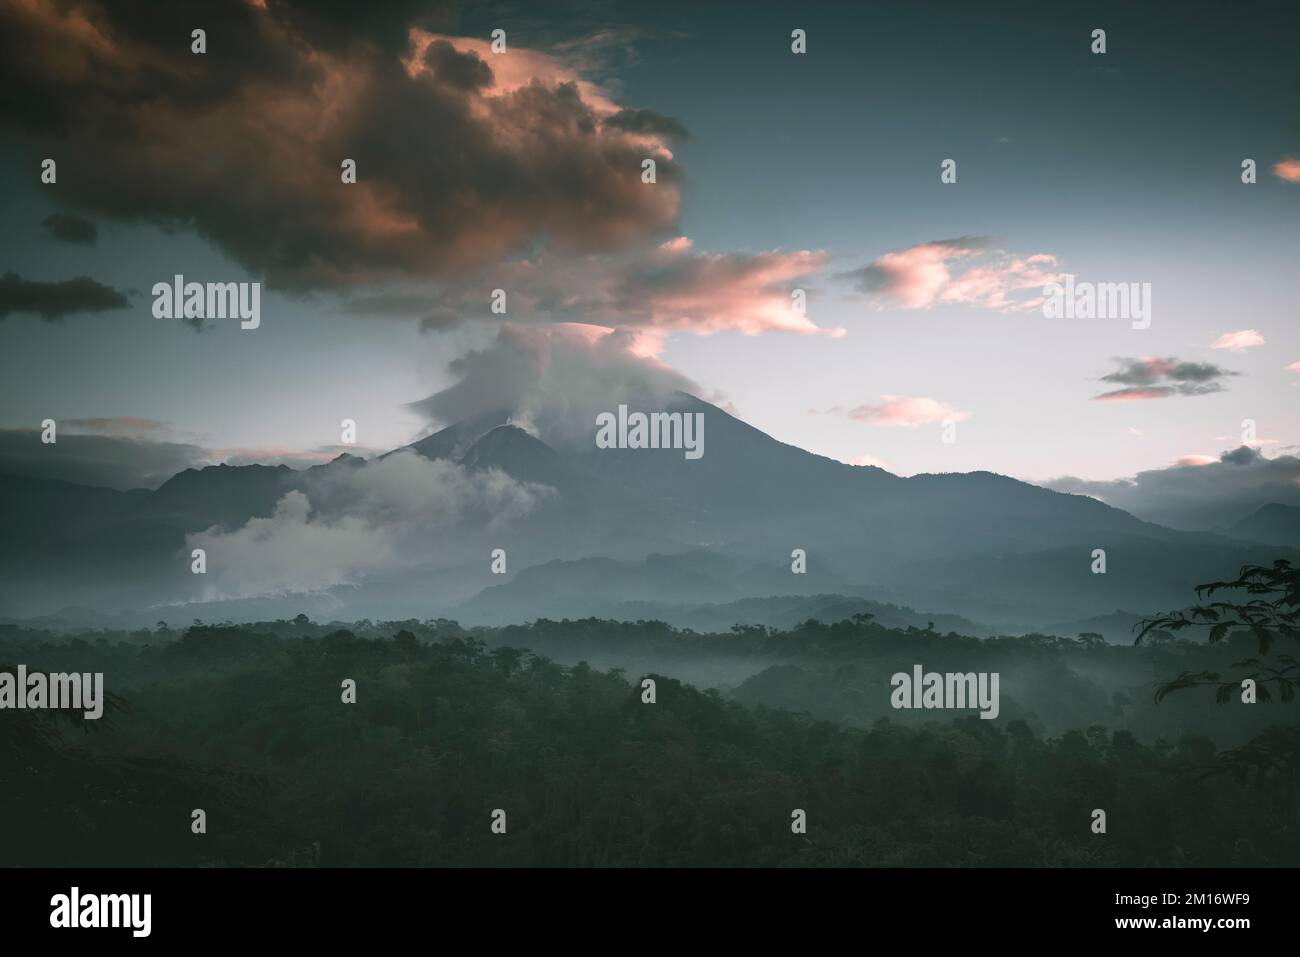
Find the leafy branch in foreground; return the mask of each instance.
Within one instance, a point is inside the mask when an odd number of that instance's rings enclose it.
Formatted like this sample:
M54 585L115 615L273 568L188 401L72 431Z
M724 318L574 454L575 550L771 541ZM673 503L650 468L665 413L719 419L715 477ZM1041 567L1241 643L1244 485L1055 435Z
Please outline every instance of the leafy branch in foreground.
M131 712L129 701L119 695L105 691L103 695L103 717L96 720L87 719L81 710L55 708L13 711L0 726L0 751L10 758L34 754L52 755L63 741L60 727L77 729L87 733L112 729L114 717ZM0 663L0 672L16 676L19 670L15 665Z
M1231 664L1235 668L1255 667L1255 671L1235 679L1223 680L1218 673L1206 671L1182 673L1176 678L1159 686L1155 695L1155 703L1159 703L1171 692L1196 687L1216 687L1216 703L1227 704L1233 692L1240 689L1242 677L1250 677L1255 683L1258 700L1267 703L1272 701L1272 695L1268 687L1269 682L1276 683L1282 703L1291 703L1295 698L1295 687L1300 681L1300 661L1289 655L1280 655L1278 661L1285 667L1275 668L1266 666L1257 658L1244 659Z
M1140 644L1147 635L1156 631L1179 632L1189 628L1209 628L1209 643L1218 643L1237 631L1246 630L1256 638L1260 657L1234 662L1233 667L1255 668L1254 672L1230 681L1213 672L1186 672L1157 688L1154 699L1157 703L1174 691L1195 687L1212 686L1216 687L1216 701L1225 704L1246 677L1254 680L1259 700L1266 702L1273 700L1267 684L1275 683L1281 701L1289 703L1295 699L1295 685L1300 682L1300 661L1288 654L1276 656L1277 668L1262 662L1277 638L1286 637L1300 644L1300 569L1294 568L1289 561L1278 559L1271 566L1245 565L1235 580L1210 582L1195 587L1197 597L1203 600L1223 591L1243 591L1252 598L1245 602L1214 601L1141 621L1134 629L1140 629L1134 644Z

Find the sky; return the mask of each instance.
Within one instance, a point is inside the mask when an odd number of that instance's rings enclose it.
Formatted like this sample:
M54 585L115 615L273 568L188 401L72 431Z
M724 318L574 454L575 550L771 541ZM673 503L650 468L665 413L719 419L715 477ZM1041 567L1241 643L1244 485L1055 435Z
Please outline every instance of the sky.
M49 417L139 464L133 481L157 484L173 466L220 461L307 464L339 453L341 419L355 419L361 454L408 443L461 413L509 396L526 422L554 410L613 408L628 388L683 386L781 440L844 461L904 473L986 470L1076 488L1170 468L1205 468L1244 443L1270 459L1300 445L1300 64L1293 52L1300 15L1287 5L1129 4L571 4L523 5L235 3L111 4L0 0L0 445L0 463ZM151 288L179 273L192 281L262 282L260 327L155 318ZM1069 273L1077 282L1150 284L1150 320L1045 317L1044 287ZM341 182L341 159L356 159L357 183ZM42 159L57 160L57 182L41 182ZM504 317L489 308L495 288L508 293ZM206 53L192 52L192 29L206 29ZM656 182L642 182L643 159L656 159ZM1242 183L1244 159L1256 161L1257 182ZM793 289L806 291L806 315L791 307ZM806 53L792 52L792 30L805 31ZM946 159L956 160L956 182L940 179ZM1106 53L1091 52L1097 28L1105 30Z

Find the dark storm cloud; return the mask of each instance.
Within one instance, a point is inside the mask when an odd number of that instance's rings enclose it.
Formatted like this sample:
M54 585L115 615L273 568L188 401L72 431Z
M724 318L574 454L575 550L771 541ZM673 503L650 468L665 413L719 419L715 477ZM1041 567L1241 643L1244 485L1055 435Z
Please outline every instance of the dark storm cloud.
M595 252L667 233L678 218L681 173L660 133L604 123L621 109L562 60L518 45L495 57L488 41L405 32L410 25L443 28L437 8L288 4L86 3L73 6L35 0L0 12L0 123L26 131L32 156L57 159L61 197L85 210L169 228L194 228L272 286L301 289L334 287L386 277L438 277L496 262L543 241L561 251ZM190 53L190 30L206 29L208 53ZM342 184L339 165L345 158L357 161L357 183ZM641 182L641 162L649 156L657 162L657 183ZM374 17L380 22L373 30L352 29Z
M1290 453L1267 458L1256 448L1242 446L1222 453L1219 459L1208 464L1175 464L1166 468L1141 472L1131 478L1101 481L1065 477L1042 484L1058 491L1089 495L1143 518L1184 529L1217 529L1229 527L1263 505L1274 503L1300 506L1300 459Z
M359 3L353 0L273 0L268 5L270 13L280 24L299 33L313 46L337 52L365 44L393 53L401 52L406 45L409 28L416 27L432 32L451 32L458 25L460 5L452 0L385 0L381 3Z
M341 311L349 315L364 317L382 317L415 318L431 309L438 300L439 294L435 292L395 292L389 291L347 299L340 306Z
M127 111L159 98L194 110L218 101L253 79L303 83L315 71L298 57L281 57L272 32L259 29L259 13L246 3L213 3L196 0L156 3L151 0L116 0L111 5L88 2L66 3L36 0L30 3L0 5L0 72L7 94L0 109L18 125L62 134L92 118L97 107L113 111L100 116L98 135L140 135L140 125ZM208 69L190 53L190 32L198 26L207 32L215 68Z
M129 307L129 302L121 292L85 276L61 281L27 281L14 273L6 273L0 279L0 320L11 314L35 314L45 321L56 321L67 315L78 313L94 313Z
M625 108L604 121L606 126L627 131L660 135L673 140L682 141L689 139L689 134L685 126L675 119L657 113L648 109Z
M55 239L68 243L93 245L97 239L97 228L94 223L74 214L54 213L45 218L42 224Z
M444 303L445 295L435 292L419 293L397 292L384 292L375 295L352 298L343 303L341 309L345 314L362 317L418 320L423 331L434 332L456 327L463 323L467 317L463 312Z
M73 420L60 423L55 444L42 444L40 429L0 429L0 473L126 490L133 488L154 488L178 472L203 462L206 454L200 447L191 444L154 440L123 434L80 434L72 431Z
M425 53L424 62L438 81L459 90L470 91L489 86L493 81L492 69L473 52L460 52L447 40L437 40L430 44Z
M1266 461L1259 450L1248 446L1241 446L1234 450L1222 454L1221 463L1232 465L1251 465ZM1286 462L1285 458L1280 461Z
M1210 363L1182 361L1174 357L1162 358L1143 357L1139 358L1116 358L1119 368L1099 380L1125 387L1095 396L1099 400L1141 400L1209 394L1223 390L1222 379L1239 374Z
M464 323L465 317L460 312L453 308L446 306L437 306L427 315L420 319L420 329L425 332L438 332L457 327Z

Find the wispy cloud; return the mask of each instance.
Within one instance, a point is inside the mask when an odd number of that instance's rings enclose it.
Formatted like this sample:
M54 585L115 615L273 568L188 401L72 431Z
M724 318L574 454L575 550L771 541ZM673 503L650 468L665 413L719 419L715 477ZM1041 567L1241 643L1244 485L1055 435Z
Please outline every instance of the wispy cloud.
M146 424L133 429L129 419L71 419L58 422L57 443L42 444L40 429L0 429L0 472L33 478L48 479L119 489L154 488L183 469L207 464L207 451L198 445L170 437L164 426L156 429Z
M165 423L154 419L129 416L113 416L109 417L71 418L62 420L58 425L67 433L94 434L136 439L144 439L170 435L170 427Z
M52 213L41 222L55 240L74 244L93 245L97 241L98 231L95 223L74 214L62 213Z
M844 329L819 327L809 316L806 285L826 265L827 253L813 250L773 250L750 253L698 252L688 237L680 236L661 243L598 256L577 256L547 253L505 264L456 284L411 307L410 316L438 316L444 326L474 318L500 319L486 310L484 289L501 288L508 293L511 322L556 324L574 322L613 327L689 332L704 335L733 330L749 336L772 332L838 337ZM803 303L796 304L794 290L805 289ZM392 314L392 309L375 308L374 312ZM396 297L397 304L410 297Z
M34 315L47 322L57 321L68 315L83 313L97 313L129 307L129 301L122 292L84 276L60 281L46 281L26 280L11 272L0 277L0 320L11 314L25 314Z
M908 309L925 309L944 304L958 304L1003 311L1025 310L1042 304L1042 287L1063 278L1056 270L1056 257L1043 253L1024 256L1012 255L1001 249L988 237L966 236L958 238L928 242L885 254L860 269L840 274L878 304ZM1037 293L1025 298L1026 290L1033 290Z
M1119 368L1113 372L1101 377L1100 381L1116 384L1123 387L1095 396L1095 400L1127 401L1161 399L1176 396L1196 396L1221 391L1223 378L1239 374L1210 363L1188 362L1172 357L1164 358L1142 357L1138 358L1116 358Z
M1278 177L1288 182L1295 183L1300 183L1300 159L1292 157L1285 157L1273 166L1273 173Z
M850 409L846 413L849 418L878 426L915 428L921 425L939 422L958 422L968 420L973 413L958 409L947 403L928 397L909 397L893 395L882 395L880 403L866 403Z
M1246 329L1223 334L1211 344L1211 348L1228 350L1234 352L1243 352L1247 349L1265 344L1265 339L1262 334L1253 329Z

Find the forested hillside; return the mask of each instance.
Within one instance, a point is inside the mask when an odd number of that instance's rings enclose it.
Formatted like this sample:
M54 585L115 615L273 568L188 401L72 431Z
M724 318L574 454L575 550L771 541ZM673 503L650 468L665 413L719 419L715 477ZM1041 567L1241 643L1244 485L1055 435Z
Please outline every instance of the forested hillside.
M1293 864L1300 856L1293 777L1236 781L1220 748L1258 724L1292 721L1289 705L1215 706L1206 691L1188 691L1162 702L1109 700L1100 681L1126 670L1164 674L1221 649L1168 638L1147 649L1048 638L988 641L880 628L863 619L778 632L745 628L726 635L683 634L658 623L554 622L469 634L451 622L320 625L300 621L61 637L9 627L0 632L0 661L49 670L102 671L113 698L103 720L72 722L51 712L9 712L0 727L0 825L7 864L422 865L1195 865ZM1006 704L998 721L947 712L888 712L888 667L906 658L944 668L995 668L1054 678L1042 691L1059 699L1060 714L1027 713L1014 702L1032 697L1004 678ZM626 653L635 640L642 653L679 667L749 661L751 675L733 686L702 690L655 672L655 703L644 703L644 671L596 670L584 662L565 666L517 646L588 658ZM1160 709L1182 704L1222 734L1164 734ZM1054 731L1066 717L1097 705L1114 717ZM191 833L193 810L206 811L206 834ZM1095 808L1106 811L1107 833L1090 828ZM796 809L806 812L806 835L791 831ZM490 829L497 809L505 811L505 834ZM344 703L346 679L355 681L356 703Z

